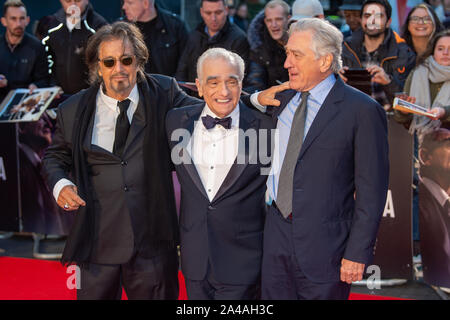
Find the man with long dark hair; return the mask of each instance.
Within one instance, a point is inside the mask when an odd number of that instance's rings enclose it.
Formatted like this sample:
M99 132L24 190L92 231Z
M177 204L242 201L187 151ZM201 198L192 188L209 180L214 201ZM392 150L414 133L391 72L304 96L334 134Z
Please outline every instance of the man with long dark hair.
M62 259L63 264L76 263L81 269L81 287L77 291L78 299L115 299L120 297L123 286L129 299L178 299L178 259L177 254L178 230L171 171L171 162L164 124L166 113L170 108L198 102L182 92L173 78L159 75L146 75L143 71L148 58L148 52L140 30L131 23L117 22L100 29L92 36L86 49L86 61L89 68L91 86L65 101L58 109L57 127L53 143L46 152L44 164L48 177L48 181L59 206L69 211L78 210L75 222L67 240Z

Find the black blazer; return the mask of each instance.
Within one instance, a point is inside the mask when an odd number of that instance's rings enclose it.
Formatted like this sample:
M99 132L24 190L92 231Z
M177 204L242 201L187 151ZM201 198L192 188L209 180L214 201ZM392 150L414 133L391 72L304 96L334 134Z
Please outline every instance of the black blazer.
M388 185L389 171L387 129L386 113L379 104L367 95L347 85L337 75L337 80L321 107L306 136L300 152L294 174L292 217L294 246L297 260L304 274L312 281L319 282L338 281L340 277L340 264L342 258L368 265L372 257L379 224L384 209ZM293 89L280 93L277 97L281 102L281 107L272 109L274 122L296 93Z
M254 284L259 280L261 266L265 209L264 199L267 176L261 174L261 168L269 169L270 163L262 163L260 158L252 158L248 142L244 147L240 145L238 150L241 154L245 152L246 158L245 163L234 163L214 199L210 202L195 166L192 162L186 149L176 149L177 144L184 138L175 137L173 142L171 138L173 131L181 128L192 134L194 129L194 122L198 120L205 104L203 103L189 107L171 110L167 116L166 125L169 142L173 153L187 156L189 162L174 165L181 185L180 233L181 251L181 264L184 275L191 280L203 280L207 274L208 262L212 273L218 281L228 284ZM267 129L269 135L268 144L270 145L270 130L273 126L270 118L256 111L250 110L241 103L239 123L241 129L245 131L252 130ZM258 145L265 142L256 135ZM181 142L186 146L188 141Z
M146 183L143 187L148 196L146 206L138 213L143 216L141 221L146 221L139 225L142 240L154 249L148 251L155 255L165 250L174 248L178 243L178 228L172 180L172 167L164 122L167 111L172 108L196 103L200 100L187 96L178 86L174 78L158 75L148 75L137 83L144 110L142 124L138 130L142 130L144 147L143 152L144 166L140 169L145 178ZM77 185L79 194L86 202L86 207L80 207L65 246L62 262L67 263L75 262L79 264L92 262L92 254L95 238L95 209L89 168L83 144L89 131L89 124L96 107L96 96L100 85L94 85L88 89L84 90L69 98L58 108L57 127L53 142L47 150L43 161L50 190L62 178L69 178Z

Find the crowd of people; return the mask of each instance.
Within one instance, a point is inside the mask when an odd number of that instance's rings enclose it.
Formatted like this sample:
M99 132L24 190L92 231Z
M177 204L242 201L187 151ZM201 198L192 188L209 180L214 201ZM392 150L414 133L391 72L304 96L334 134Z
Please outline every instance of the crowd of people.
M63 253L63 263L77 263L82 268L78 299L113 299L119 297L123 285L130 299L177 299L178 245L181 244L181 268L186 278L189 299L347 299L352 281L362 280L364 269L370 262L389 183L386 111L418 137L418 145L433 138L447 141L450 120L450 33L442 20L446 13L435 11L436 3L420 3L409 11L401 34L391 29L392 8L388 0L343 1L340 9L347 24L339 29L328 21L320 0L295 0L291 5L282 0L271 0L250 22L245 1L230 7L226 0L199 0L200 24L191 32L179 16L160 8L152 0L123 0L124 17L109 25L88 0L61 0L61 10L40 20L34 36L24 31L29 23L26 6L19 0L7 0L3 7L2 25L6 28L0 39L0 101L14 88L61 87L54 139L45 154L43 164L55 202L66 211L78 211ZM278 129L269 177L259 173L271 164L235 160L242 153L257 152L274 137L257 138L258 151L241 147L239 131ZM428 108L433 117L408 114L392 109L395 96ZM351 84L351 70L365 70L373 99L345 84ZM175 205L171 171L175 170L181 185L181 208L179 222ZM184 136L176 136L182 128L193 138L179 150ZM221 161L221 154L232 154L231 162ZM448 178L440 187L448 194Z
M288 81L288 71L284 68L285 48L290 24L302 18L309 17L327 18L319 0L289 1L269 1L261 11L249 20L247 2L207 0L199 2L202 22L190 33L185 22L176 15L157 6L154 0L123 0L123 17L117 19L135 23L143 34L150 56L145 68L145 72L173 76L180 82L194 82L196 75L195 65L198 57L209 48L220 47L236 52L243 58L246 65L243 92L251 93ZM4 7L2 23L6 30L0 53L3 62L0 68L0 99L4 98L9 90L24 87L34 88L55 85L60 86L66 97L88 87L89 79L84 53L89 37L108 22L93 7L88 0L75 1L61 1L61 9L54 14L41 18L35 29L35 37L25 31L30 21L25 8L10 4ZM389 110L396 93L404 91L405 80L427 50L427 46L433 37L444 29L447 2L440 5L435 1L419 4L409 11L402 29L399 33L390 28L392 8L388 1L375 1L369 9L370 1L363 9L361 0L344 0L338 9L345 22L340 28L344 35L342 77L347 68L366 68L372 76L372 96ZM375 27L375 15L368 11L373 8L381 16ZM439 112L438 117L448 117Z

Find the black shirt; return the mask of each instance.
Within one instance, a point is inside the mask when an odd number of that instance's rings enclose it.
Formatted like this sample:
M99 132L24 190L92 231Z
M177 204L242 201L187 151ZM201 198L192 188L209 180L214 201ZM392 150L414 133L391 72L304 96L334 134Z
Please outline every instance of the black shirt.
M140 29L143 34L146 45L149 51L149 58L144 70L148 73L161 74L169 76L174 76L177 69L178 62L180 58L188 37L188 31L184 22L176 15L157 7L157 17L148 22L136 22L136 26Z
M44 87L49 85L49 79L46 56L44 47L38 39L29 34L25 33L22 41L11 50L5 35L0 36L0 74L4 75L8 82L8 86L0 89L0 103L11 89L26 88L32 83L39 87Z

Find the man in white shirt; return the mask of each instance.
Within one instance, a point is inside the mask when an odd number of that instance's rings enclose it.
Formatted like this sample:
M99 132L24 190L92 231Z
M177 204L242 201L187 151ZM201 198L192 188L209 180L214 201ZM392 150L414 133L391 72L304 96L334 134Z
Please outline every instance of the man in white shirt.
M187 295L189 299L215 300L228 299L255 299L259 298L263 231L265 211L264 199L266 175L270 164L270 136L273 125L272 120L263 114L248 108L239 101L244 73L244 61L236 54L222 48L212 48L202 54L197 63L197 76L196 83L199 94L206 102L183 108L170 110L166 119L166 130L172 152L172 157L181 186L180 233L182 270L186 280Z
M170 108L188 105L199 101L186 95L171 77L144 74L143 70L148 58L148 51L139 29L130 23L117 22L99 29L90 39L86 51L86 61L90 71L91 87L69 98L58 108L57 127L52 145L48 149L44 158L44 167L47 173L49 186L52 190L59 206L68 211L77 211L75 221L67 240L62 259L63 264L76 263L80 268L81 287L77 288L77 299L120 299L123 287L129 299L178 299L178 229L172 179L172 170L164 123L166 113Z

